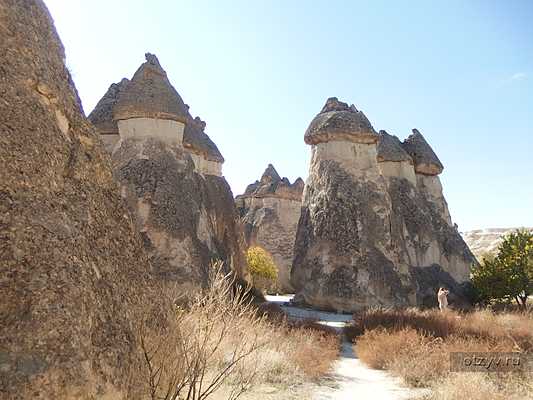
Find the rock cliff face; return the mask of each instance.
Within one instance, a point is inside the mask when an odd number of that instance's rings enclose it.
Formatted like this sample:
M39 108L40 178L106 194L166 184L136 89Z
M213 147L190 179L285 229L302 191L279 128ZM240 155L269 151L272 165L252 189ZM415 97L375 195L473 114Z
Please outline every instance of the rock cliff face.
M523 227L519 228L491 228L471 230L463 233L464 240L480 262L482 257L488 255L496 255L498 251L498 247L503 240L504 236L518 229L526 229L533 232L533 228L526 228Z
M124 79L118 84L113 84L88 117L98 129L112 156L114 173L121 185L122 195L134 212L137 229L141 232L155 268L160 277L179 283L184 290L203 282L210 264L213 260L223 260L228 267L242 277L245 269L244 244L230 187L221 175L222 164L224 160L217 147L204 131L205 123L198 118L192 119L187 106L169 81L157 58L151 54L146 54L146 62L141 65L131 80Z
M309 176L304 189L302 208L295 244L295 254L291 274L291 282L297 291L296 300L322 308L346 311L356 311L369 306L433 305L438 285L450 287L452 300L458 304L466 301L462 285L468 280L470 266L474 259L458 232L453 228L437 174L442 171L442 165L420 133L416 130L404 143L382 131L377 135L364 113L332 97L311 123L305 134L305 142L313 147Z
M0 53L2 60L0 71L0 263L0 392L3 399L50 399L139 398L132 383L140 381L134 325L147 314L156 319L149 309L157 301L149 263L131 217L121 199L118 186L113 179L109 156L105 152L92 125L85 119L77 93L64 62L64 50L42 1L18 0L1 0L0 6Z
M301 209L301 201L304 182L300 177L291 184L287 178L281 178L273 166L269 163L260 180L248 186L245 193L236 197L236 204L244 226L247 246L259 246L265 249L272 255L278 269L278 288L285 293L293 293L293 288L290 282L290 271L293 258L293 250L297 227Z

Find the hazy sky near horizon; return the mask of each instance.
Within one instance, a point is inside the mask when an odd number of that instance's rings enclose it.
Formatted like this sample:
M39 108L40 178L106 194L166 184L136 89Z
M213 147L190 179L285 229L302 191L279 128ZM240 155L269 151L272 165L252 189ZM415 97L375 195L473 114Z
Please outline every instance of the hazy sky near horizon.
M310 149L303 141L304 130L329 97L335 96L364 111L376 130L384 129L403 140L416 127L423 133L445 166L441 179L452 216L461 231L485 227L533 226L533 0L496 1L487 0L411 1L178 1L46 0L66 50L66 59L87 115L110 85L124 77L130 78L143 61L145 52L155 53L173 84L190 108L193 117L198 115L207 122L207 132L227 159L222 170L235 195L242 193L246 185L259 178L268 163L273 163L279 173L292 181L299 176L307 177Z

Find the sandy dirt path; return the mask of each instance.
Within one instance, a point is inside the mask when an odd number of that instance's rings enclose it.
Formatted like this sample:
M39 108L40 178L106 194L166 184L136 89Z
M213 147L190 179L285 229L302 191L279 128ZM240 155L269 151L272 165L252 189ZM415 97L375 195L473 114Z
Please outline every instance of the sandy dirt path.
M361 399L384 400L402 400L421 398L428 391L421 389L412 389L405 387L400 379L392 376L386 372L372 369L363 364L354 353L352 344L345 340L342 344L341 354L328 380L328 384L320 387L313 394L312 400L348 400ZM267 300L279 304L290 318L303 319L309 318L317 320L324 324L340 329L351 319L350 315L330 313L290 306L291 296L267 296Z

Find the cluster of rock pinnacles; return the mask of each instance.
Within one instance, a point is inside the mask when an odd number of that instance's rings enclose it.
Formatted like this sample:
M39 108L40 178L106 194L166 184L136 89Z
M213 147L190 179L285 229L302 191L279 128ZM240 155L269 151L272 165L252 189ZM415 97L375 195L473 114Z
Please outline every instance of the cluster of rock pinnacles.
M98 129L107 149L112 155L115 176L121 185L123 194L136 216L137 224L159 273L177 280L184 285L202 279L204 265L214 258L221 258L235 271L243 275L242 253L245 247L259 245L271 254L278 268L278 289L283 292L297 292L296 300L316 307L346 311L355 311L368 306L415 305L433 301L435 287L444 284L460 296L460 284L468 281L472 256L452 223L439 178L444 166L417 129L403 142L384 131L377 133L362 111L330 97L305 133L305 142L311 146L312 156L307 185L300 177L292 184L269 165L259 180L249 185L243 194L235 198L235 209L229 187L222 175L223 158L217 147L204 131L206 124L197 117L193 119L187 106L169 81L156 56L146 53L146 61L131 78L112 85L88 117Z
M192 116L155 56L150 54L131 78L111 85L87 120L64 60L64 50L45 5L39 0L0 1L0 52L4 55L0 83L1 168L0 195L0 258L3 270L0 288L0 391L10 398L138 398L139 363L135 325L149 316L151 327L166 327L159 302L161 290L171 286L181 291L193 290L205 281L210 263L218 259L239 278L246 278L245 247L257 244L270 251L279 267L279 290L296 291L295 300L320 308L353 312L373 305L393 306L430 304L438 285L447 285L457 302L463 300L473 256L452 223L438 175L444 167L421 134L416 130L403 142L381 130L377 134L362 112L331 97L305 132L305 142L311 146L312 157L306 184L299 178L292 184L269 165L262 177L235 199L222 173L223 156L205 132L206 123Z

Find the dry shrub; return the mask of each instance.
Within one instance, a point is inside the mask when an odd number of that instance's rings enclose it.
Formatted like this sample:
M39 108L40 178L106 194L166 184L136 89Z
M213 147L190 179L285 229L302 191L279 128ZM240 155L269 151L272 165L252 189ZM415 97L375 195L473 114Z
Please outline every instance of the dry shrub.
M444 313L437 310L428 310L422 311L414 308L402 309L387 309L378 308L367 310L358 315L354 316L354 323L345 329L345 333L352 341L367 331L379 328L384 328L393 331L398 331L407 328L415 329L425 335L444 339L450 336L468 338L475 338L497 342L506 341L513 343L515 351L530 351L533 347L533 319L530 314L497 314L488 310L484 310L465 314L460 314L450 310Z
M356 352L363 362L374 368L386 369L401 377L411 386L432 388L431 400L490 399L524 398L524 394L531 393L533 373L516 372L510 373L450 373L450 352L531 352L533 339L533 320L529 314L499 314L486 310L463 315L451 312L409 310L370 310L360 315L350 329L352 335L356 337Z
M288 333L298 344L291 357L292 362L308 377L313 378L317 378L329 372L333 363L337 359L339 352L339 337L336 331L331 328L315 322L307 322L295 327L290 328Z
M452 312L440 313L431 310L423 311L413 308L402 309L384 308L373 308L362 312L361 314L354 315L354 322L350 329L350 333L352 337L356 337L370 330L378 328L383 328L391 330L401 330L407 328L412 328L435 337L445 337L455 331L456 318L456 314Z
M421 335L415 330L409 328L394 332L382 328L374 330L368 331L357 340L356 354L363 362L372 368L379 369L388 369L392 359L391 356L393 354L397 357L404 357L406 353L410 353L419 347L425 345L426 338Z
M510 374L495 377L486 373L451 373L442 379L433 383L431 387L431 393L423 400L461 400L465 399L472 400L517 400L532 399L533 389L533 384L523 377L516 377Z
M256 384L263 383L292 385L326 373L337 356L338 348L337 337L310 323L304 326L290 326L275 306L259 311L247 290L235 290L235 283L231 276L223 275L221 265L213 269L208 287L187 303L170 300L164 303L175 305L169 311L171 326L159 332L152 326L142 326L139 330L141 356L144 360L145 391L149 399L168 400L187 399L201 400L207 398L221 389L226 399L236 399ZM267 318L266 313L276 314L278 319Z
M502 393L498 393L498 385L494 382L484 373L453 373L440 381L432 387L432 392L425 400L455 400L459 399L478 400L485 400L489 399L496 400L508 400L507 394Z
M266 317L269 321L273 322L282 323L287 320L287 315L279 305L274 303L266 302L262 302L257 307L257 311L258 315Z
M219 389L226 380L231 379L233 383L228 399L236 399L251 386L257 373L255 368L242 369L245 360L261 349L266 343L254 329L241 330L244 324L257 328L263 320L255 314L252 304L243 291L234 291L234 282L229 275L223 275L222 265L217 265L213 269L207 289L196 296L188 305L187 309L176 306L169 318L171 324L170 328L158 334L143 327L140 333L140 349L144 361L147 391L151 400L198 399L205 399ZM169 301L171 305L177 301Z

